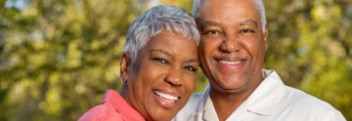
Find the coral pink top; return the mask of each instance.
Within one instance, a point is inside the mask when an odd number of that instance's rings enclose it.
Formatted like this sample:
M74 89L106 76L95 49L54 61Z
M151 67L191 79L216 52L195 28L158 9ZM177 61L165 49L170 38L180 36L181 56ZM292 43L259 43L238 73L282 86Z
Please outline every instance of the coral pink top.
M140 114L140 113L135 110L124 100L119 93L113 90L110 89L105 92L103 100L103 103L91 109L83 115L80 117L78 121L145 121L145 120Z

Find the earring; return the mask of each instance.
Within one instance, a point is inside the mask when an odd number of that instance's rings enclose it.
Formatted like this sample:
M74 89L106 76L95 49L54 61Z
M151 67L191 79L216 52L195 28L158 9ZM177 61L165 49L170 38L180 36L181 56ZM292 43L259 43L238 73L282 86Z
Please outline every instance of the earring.
M123 81L123 77L120 77L121 84L122 82L123 84L127 82L128 81Z

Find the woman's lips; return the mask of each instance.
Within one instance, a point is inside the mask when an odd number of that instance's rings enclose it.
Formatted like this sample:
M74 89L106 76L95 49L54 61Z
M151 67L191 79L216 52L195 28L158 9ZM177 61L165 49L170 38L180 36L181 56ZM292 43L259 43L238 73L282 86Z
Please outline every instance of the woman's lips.
M175 101L179 99L178 98L177 96L168 95L170 94L163 93L159 91L154 91L155 94L161 97L171 101Z
M154 97L159 104L163 107L166 108L171 109L176 107L178 103L178 101L180 98L179 96L175 96L167 93L155 90L152 92L154 93Z

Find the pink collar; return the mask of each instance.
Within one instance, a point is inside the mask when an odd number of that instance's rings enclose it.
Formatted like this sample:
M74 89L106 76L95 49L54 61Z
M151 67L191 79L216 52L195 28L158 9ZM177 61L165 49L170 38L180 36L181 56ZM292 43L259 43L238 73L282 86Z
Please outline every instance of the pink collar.
M138 112L128 104L124 98L117 92L113 90L109 89L105 92L103 100L104 104L105 103L111 104L115 109L115 110L123 116L124 116L125 119L129 121L145 121L145 119L141 116L142 115Z

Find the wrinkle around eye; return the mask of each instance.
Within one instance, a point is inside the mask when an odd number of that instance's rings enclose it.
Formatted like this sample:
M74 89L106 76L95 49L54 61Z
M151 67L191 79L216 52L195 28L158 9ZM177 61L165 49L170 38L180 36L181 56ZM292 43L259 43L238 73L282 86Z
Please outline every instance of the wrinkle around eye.
M255 30L247 29L243 29L238 32L240 33L255 33Z
M151 60L158 62L162 64L168 64L171 63L167 60L162 58L151 58Z
M203 33L205 34L222 34L224 33L218 30L208 30Z
M219 30L205 30L202 34L207 37L219 37L224 35L224 32L223 32Z
M198 68L191 66L185 66L184 69L192 72L196 72L198 69Z

